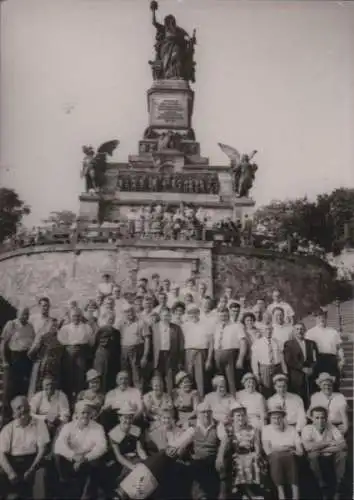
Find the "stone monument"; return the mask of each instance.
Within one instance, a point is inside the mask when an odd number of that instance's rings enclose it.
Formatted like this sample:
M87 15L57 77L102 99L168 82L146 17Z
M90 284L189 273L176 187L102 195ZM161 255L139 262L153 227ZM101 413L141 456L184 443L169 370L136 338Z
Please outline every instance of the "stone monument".
M113 221L126 217L130 211L160 203L166 204L177 209L181 203L192 204L197 208L204 209L215 222L226 218L241 219L244 211L255 204L249 196L257 166L250 163L252 157L241 155L234 149L221 144L222 150L231 158L231 165L213 166L209 164L209 159L201 155L201 149L192 125L194 105L194 90L190 87L195 81L196 66L194 59L194 49L197 42L195 29L191 36L179 26L173 15L167 15L161 24L157 19L158 3L153 0L150 5L153 25L156 29L156 38L154 48L154 57L150 62L153 82L147 93L148 120L138 146L138 153L129 155L128 161L120 163L106 163L106 155L112 153L113 140L106 143L109 147L105 155L102 170L96 166L96 177L102 179L98 190L95 184L92 189L80 196L80 215L92 220ZM85 152L86 171L93 173L94 169L87 167L95 156L92 149L86 147Z

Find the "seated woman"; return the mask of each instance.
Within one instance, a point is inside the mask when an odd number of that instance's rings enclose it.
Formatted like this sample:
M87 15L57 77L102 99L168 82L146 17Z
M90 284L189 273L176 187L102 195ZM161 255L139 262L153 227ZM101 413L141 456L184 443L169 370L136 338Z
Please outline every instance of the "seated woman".
M78 401L75 406L75 412L72 421L66 424L62 427L54 444L54 457L58 470L60 480L62 484L62 490L60 493L66 498L80 498L86 494L93 482L96 486L99 479L100 464L99 460L106 453L107 445L104 430L102 426L91 419L92 409L89 402L85 401Z
M151 381L151 386L152 390L144 395L143 398L144 411L145 417L148 421L150 430L157 426L161 424L161 408L166 404L172 404L172 400L168 394L163 392L163 381L160 375L154 375Z
M134 422L141 422L143 411L143 403L142 394L140 390L129 385L129 375L127 371L121 371L117 374L116 381L117 387L106 394L101 416L102 423L107 431L111 430L118 422L117 412L125 403L129 402L134 405L135 405L136 409L134 416Z
M216 375L212 380L212 385L215 391L210 393L206 395L204 401L209 404L212 410L214 420L217 422L226 423L228 420L230 413L230 409L235 400L233 396L227 392L227 385L225 377L221 375Z
M268 457L271 478L277 489L278 496L279 500L283 500L287 497L285 491L285 487L291 487L292 495L292 500L299 500L298 475L297 466L295 455L302 455L303 451L300 438L294 427L286 425L285 420L286 413L283 407L278 406L268 408L270 424L262 428L262 442L264 451Z
M219 436L221 440L223 449L224 456L227 451L231 451L231 493L233 497L240 492L245 494L247 498L252 498L257 490L261 490L263 478L266 472L266 467L261 457L261 446L259 430L251 426L248 422L246 408L236 402L231 408L231 422L224 427L227 439L226 444L223 433L219 431Z
M181 370L176 376L175 380L177 387L173 393L173 401L177 414L177 425L184 428L194 424L196 420L196 408L199 402L199 398L197 390L192 390L192 380L189 374Z
M10 494L18 498L32 498L34 493L32 493L36 470L38 469L47 450L50 440L49 434L45 422L31 417L29 404L26 396L18 396L11 401L11 406L13 414L13 420L2 428L0 435L0 496Z
M52 438L54 436L58 428L63 424L69 422L70 414L69 403L65 394L61 391L56 389L55 380L50 376L45 376L42 383L42 391L37 392L30 400L30 406L32 417L42 420L46 423L51 436Z
M328 421L337 427L344 436L348 429L348 407L346 399L344 395L338 392L334 392L333 389L335 377L327 373L321 373L316 380L316 384L320 387L320 391L315 393L311 396L310 408L321 406L328 409Z
M241 381L242 385L244 386L244 390L238 391L236 395L236 399L240 404L246 408L247 416L249 424L258 429L262 427L266 422L266 404L263 395L259 393L256 389L256 378L253 373L246 373L243 377Z
M88 385L87 389L82 391L78 394L77 401L85 400L90 402L92 409L92 413L91 417L94 421L99 417L101 410L103 406L105 397L103 392L101 390L101 377L99 373L94 369L90 369L86 374L86 381Z
M141 439L141 429L133 424L134 417L136 413L136 407L128 401L118 410L119 420L119 424L109 432L109 439L118 467L117 475L119 476L119 482L128 475L130 471L134 469L135 465L143 461L148 457L143 447Z

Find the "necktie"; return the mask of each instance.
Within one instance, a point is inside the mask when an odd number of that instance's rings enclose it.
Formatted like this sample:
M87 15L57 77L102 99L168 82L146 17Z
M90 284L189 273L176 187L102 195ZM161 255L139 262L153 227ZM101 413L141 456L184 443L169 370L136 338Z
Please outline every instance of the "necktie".
M220 332L218 345L218 349L222 349L223 338L225 325L223 323L221 326Z
M266 340L268 340L268 347L269 359L269 363L272 367L274 364L274 355L272 343L270 338Z

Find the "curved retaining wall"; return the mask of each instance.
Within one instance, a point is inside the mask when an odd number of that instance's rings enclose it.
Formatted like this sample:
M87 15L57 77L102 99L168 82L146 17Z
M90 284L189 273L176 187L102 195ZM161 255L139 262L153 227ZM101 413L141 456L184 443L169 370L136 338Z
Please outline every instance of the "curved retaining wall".
M333 286L333 269L318 258L289 256L256 249L221 247L216 247L211 243L187 242L148 242L141 240L133 243L105 244L56 245L32 247L20 249L0 255L0 295L16 307L23 305L34 306L41 295L49 296L53 304L54 314L62 312L70 300L78 300L82 306L89 298L94 298L103 270L112 273L116 281L122 285L124 291L131 292L139 274L151 275L151 271L158 271L162 277L166 276L175 281L183 282L192 272L206 281L212 294L218 296L226 284L232 285L238 294L244 294L252 301L259 297L270 297L274 287L279 288L285 297L301 315L307 313L320 304L328 303L331 299L331 293Z

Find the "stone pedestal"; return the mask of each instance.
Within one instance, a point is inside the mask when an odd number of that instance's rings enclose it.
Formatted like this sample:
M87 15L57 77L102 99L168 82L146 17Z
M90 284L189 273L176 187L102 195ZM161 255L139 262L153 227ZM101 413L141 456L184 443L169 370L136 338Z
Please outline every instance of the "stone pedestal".
M149 126L155 129L182 130L188 130L191 126L191 119L193 111L194 92L190 88L188 82L181 80L156 80L147 93L148 100Z

